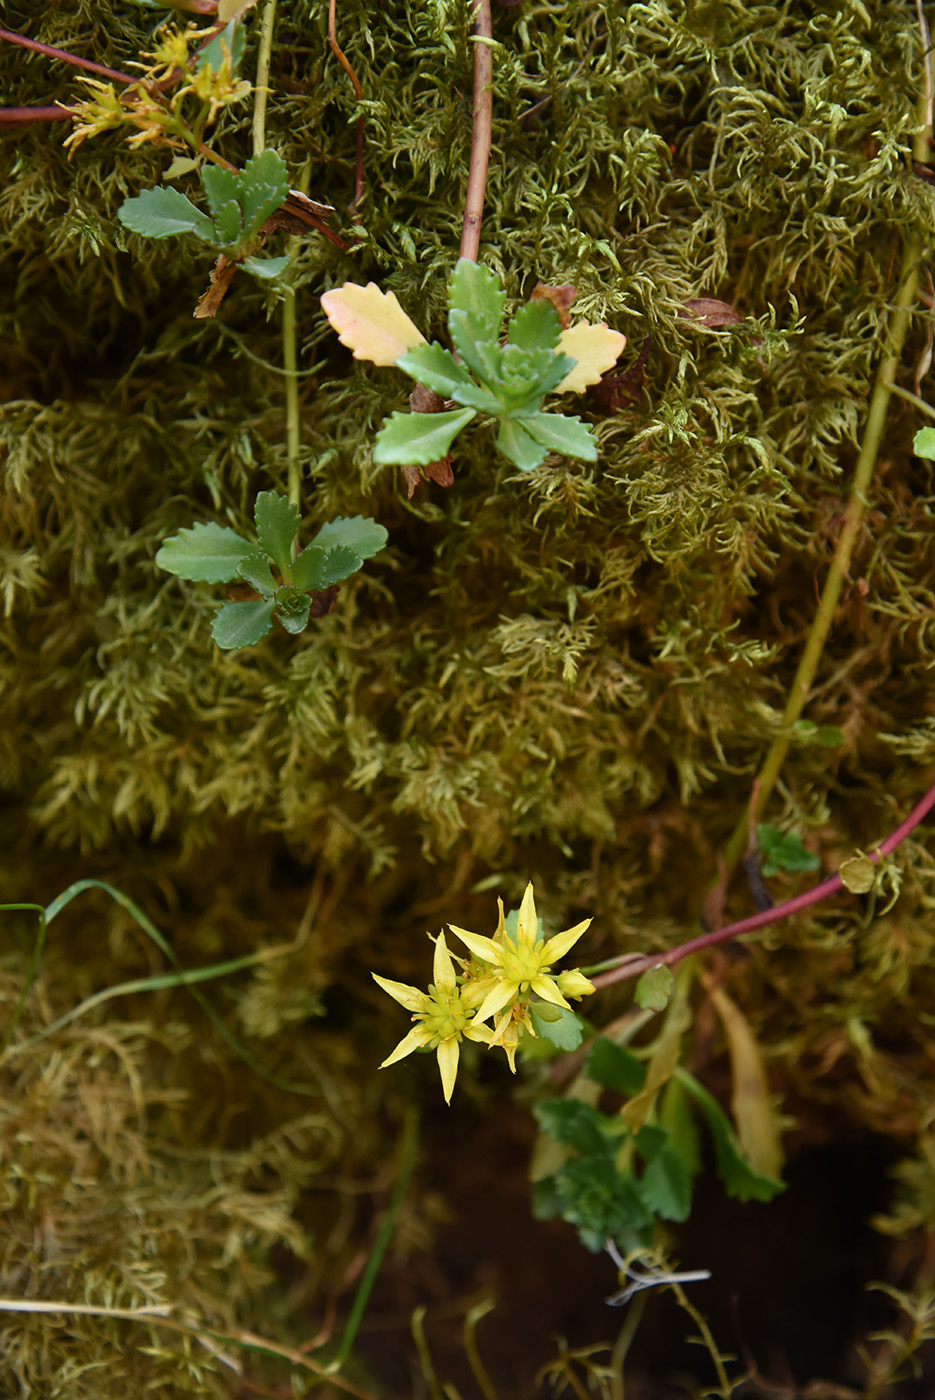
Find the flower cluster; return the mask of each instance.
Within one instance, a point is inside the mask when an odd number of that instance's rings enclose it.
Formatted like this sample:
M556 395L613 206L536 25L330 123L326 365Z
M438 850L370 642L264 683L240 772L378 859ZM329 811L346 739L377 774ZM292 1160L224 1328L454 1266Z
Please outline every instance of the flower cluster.
M131 65L143 69L144 77L118 94L114 84L84 77L79 80L95 94L71 109L74 128L64 143L74 149L85 140L109 130L132 127L129 143L132 147L149 142L176 150L188 147L200 153L206 129L215 122L220 111L250 94L250 83L236 79L229 47L223 38L218 37L218 55L202 53L201 59L190 59L189 47L212 33L190 25L186 30L169 29L155 49L144 55L153 61L148 65Z
M445 1100L450 1102L456 1079L462 1037L504 1050L511 1069L515 1073L515 1052L525 1035L537 1036L533 1015L537 999L570 1010L568 997L577 999L594 991L592 983L578 970L555 973L551 966L566 954L591 924L590 918L547 940L540 936L531 882L526 889L517 918L515 937L507 931L502 901L498 900L499 918L493 938L483 937L451 924L449 929L467 948L472 956L466 960L451 954L443 932L435 939L434 980L427 992L372 974L380 987L412 1013L414 1026L380 1067L395 1063L419 1048L436 1050Z

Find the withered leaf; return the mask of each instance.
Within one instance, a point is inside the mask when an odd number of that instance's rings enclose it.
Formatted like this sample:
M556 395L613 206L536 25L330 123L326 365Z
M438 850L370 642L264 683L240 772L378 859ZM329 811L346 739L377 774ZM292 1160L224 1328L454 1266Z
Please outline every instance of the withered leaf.
M539 281L533 291L530 300L546 299L553 305L559 317L561 327L564 331L569 328L571 323L570 308L576 296L576 288L571 284L564 284L554 287L549 286Z
M743 318L729 303L713 298L702 298L689 299L678 312L679 319L698 320L710 328L720 328L741 323Z
M238 265L236 261L231 261L220 253L210 274L208 287L199 299L193 314L195 319L205 319L214 318L230 285Z
M413 412L420 413L431 413L443 411L447 402L441 395L419 382L410 395L410 406Z
M636 361L626 371L605 374L599 383L588 388L587 393L589 402L595 410L607 414L615 413L625 406L626 400L636 400L642 387L644 378L644 369L648 359L652 343L652 337L647 335Z
M311 602L309 618L320 618L330 613L334 606L340 591L339 585L335 584L324 590L310 592Z

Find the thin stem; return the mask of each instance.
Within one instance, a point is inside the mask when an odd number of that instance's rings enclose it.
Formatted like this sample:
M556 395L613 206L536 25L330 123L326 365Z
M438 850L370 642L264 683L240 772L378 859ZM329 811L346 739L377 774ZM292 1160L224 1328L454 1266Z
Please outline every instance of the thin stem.
M25 37L14 32L0 28L0 40L40 53L48 57L60 60L80 68L128 85L135 85L139 79L97 63L80 57L69 52Z
M361 102L363 96L362 88L356 73L337 41L336 34L336 0L329 0L329 10L327 36L332 52L346 72L352 85L356 99ZM362 113L358 116L356 128L355 187L355 194L350 209L353 218L359 221L358 206L363 195L364 185L363 146L364 118Z
M490 0L474 0L474 29L472 137L460 249L460 257L477 262L479 253L480 235L492 135L493 94L492 23Z
M0 108L0 125L28 124L35 122L68 119L72 118L76 109L64 106L49 107Z
M839 873L811 889L773 908L700 936L664 953L648 955L635 960L629 960L621 966L591 978L593 985L598 989L632 978L661 965L673 965L689 955L736 937L774 924L826 899L844 886ZM876 863L894 851L935 806L935 783L891 835L866 856L869 861Z
M918 235L910 234L906 239L892 318L888 330L886 349L880 361L866 421L862 446L854 473L841 532L803 652L788 695L780 731L769 750L758 775L749 807L737 824L725 850L724 863L727 879L739 863L747 844L749 824L761 817L785 760L794 728L806 705L834 619L868 503L868 497L885 428L889 402L917 296L922 244ZM928 151L930 129L927 123L926 98L921 99L921 128L914 139L914 159L924 160Z
M336 1361L339 1366L347 1360L366 1308L369 1297L397 1222L398 1215L404 1201L416 1159L418 1143L418 1112L411 1106L407 1111L403 1127L398 1170L391 1198L362 1275L339 1347Z
M252 131L254 155L261 153L265 146L265 126L273 34L276 9L276 0L267 0L262 20L257 65Z
M918 409L930 417L935 418L935 409L918 395L910 391L895 383L889 385L891 392L911 403Z
M292 504L300 509L301 481L299 456L301 443L297 364L297 334L295 289L290 286L285 289L282 313L282 328L283 362L285 379L286 431L288 497Z

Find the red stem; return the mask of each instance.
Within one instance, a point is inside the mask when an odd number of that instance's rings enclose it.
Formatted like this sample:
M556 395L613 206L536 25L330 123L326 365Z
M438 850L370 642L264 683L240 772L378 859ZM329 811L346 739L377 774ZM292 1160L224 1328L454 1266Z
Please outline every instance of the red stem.
M49 45L25 37L5 29L0 29L0 39L19 46L65 62L72 65L128 85L135 85L139 79Z
M28 124L34 122L68 119L72 117L75 109L63 106L49 107L0 108L0 125Z
M665 953L648 955L591 978L596 990L637 976L660 965L672 965L687 956L735 937L773 924L820 902L843 887L841 876L836 874L812 889L773 908L700 936ZM867 856L868 860L875 863L891 853L911 832L935 806L935 783L889 837Z

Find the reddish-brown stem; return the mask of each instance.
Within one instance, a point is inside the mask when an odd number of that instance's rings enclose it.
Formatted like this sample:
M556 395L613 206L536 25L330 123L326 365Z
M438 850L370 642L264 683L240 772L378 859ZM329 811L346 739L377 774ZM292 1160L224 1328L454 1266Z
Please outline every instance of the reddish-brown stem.
M492 137L493 81L491 0L474 0L474 34L472 135L460 252L460 256L476 262L479 254L480 234Z
M75 109L62 106L48 107L0 108L0 125L26 124L34 122L68 119L72 117Z
M63 61L72 65L131 86L140 80L90 60L84 59L67 51L33 40L5 29L0 29L0 39L27 49L41 53L45 56Z
M639 976L646 971L661 965L673 965L689 955L743 934L755 931L789 917L825 899L844 887L840 875L836 874L812 889L773 908L703 935L664 953L648 955L597 975L591 979L596 989ZM877 862L890 854L911 832L935 806L935 783L888 838L867 855L868 861Z
M344 69L349 78L358 101L362 100L363 95L362 88L356 73L337 42L336 33L336 0L330 0L329 8L327 36L332 52ZM357 118L356 131L355 193L350 209L355 220L360 218L357 211L364 189L363 143L364 119L362 114Z

